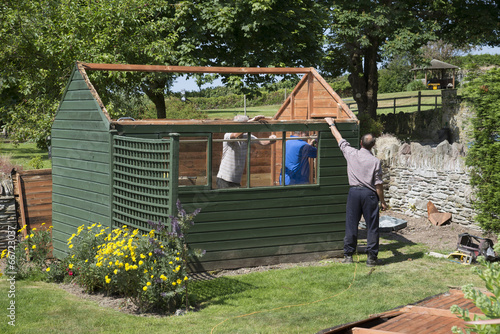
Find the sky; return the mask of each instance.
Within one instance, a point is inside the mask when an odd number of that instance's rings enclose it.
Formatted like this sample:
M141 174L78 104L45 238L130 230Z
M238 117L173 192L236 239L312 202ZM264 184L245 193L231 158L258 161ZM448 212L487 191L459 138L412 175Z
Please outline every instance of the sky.
M196 84L194 79L187 80L185 77L182 77L177 79L173 86L172 92L181 92L182 90L189 91L198 91L198 87ZM500 54L500 47L485 47L480 50L476 50L470 53L472 54ZM208 84L201 87L203 88L214 87L222 85L220 78L213 83L214 84Z

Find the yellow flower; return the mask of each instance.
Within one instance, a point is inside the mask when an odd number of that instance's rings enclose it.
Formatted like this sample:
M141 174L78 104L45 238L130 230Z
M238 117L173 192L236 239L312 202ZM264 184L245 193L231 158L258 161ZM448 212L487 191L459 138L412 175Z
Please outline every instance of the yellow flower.
M146 256L142 254L140 254L140 256L142 259L146 258Z
M32 231L36 231L36 228L33 228Z
M88 259L86 259L85 262L86 264L88 261Z
M176 284L176 282L172 282L172 285L175 286Z
M70 247L68 248L72 249L73 248L73 244L72 244L68 246Z
M29 237L33 238L34 236L34 234L32 232Z
M46 272L49 272L50 271L50 267L47 267L46 270Z
M179 258L177 257L174 259L177 261L179 261Z
M147 273L149 271L146 269L144 269L144 273Z
M143 289L145 291L147 291L148 287L147 289L147 286L144 286Z
M177 284L181 284L182 282L182 280L178 279L177 282Z
M143 261L139 261L139 265L142 265L143 263Z
M146 284L148 286L152 285L150 284L152 283L148 281Z
M185 275L184 280L188 280L188 277L186 276Z
M36 245L34 245L33 244L32 249L36 249Z
M74 254L70 257L73 258L75 257L75 254Z
M147 255L152 256L152 252L148 252L150 253Z
M106 283L110 283L112 281L110 280L112 279L108 278L107 274L105 277L105 281Z
M46 224L44 223L41 224L42 226Z
M118 272L118 269L115 269L114 272L115 276Z
M167 277L166 276L162 274L160 277L163 281L167 280Z
M72 269L73 268L73 264L69 264L69 269Z
M154 278L154 275L151 275L151 278Z

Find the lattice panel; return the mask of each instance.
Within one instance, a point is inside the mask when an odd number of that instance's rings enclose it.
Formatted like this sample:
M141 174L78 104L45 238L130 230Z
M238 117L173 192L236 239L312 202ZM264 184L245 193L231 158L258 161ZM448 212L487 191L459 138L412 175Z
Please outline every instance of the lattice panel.
M176 143L175 138L157 139L144 139L119 136L115 136L113 143L113 223L114 227L120 227L126 225L132 228L137 228L147 233L152 227L146 222L149 220L166 222L174 207L177 183L176 161L174 160Z

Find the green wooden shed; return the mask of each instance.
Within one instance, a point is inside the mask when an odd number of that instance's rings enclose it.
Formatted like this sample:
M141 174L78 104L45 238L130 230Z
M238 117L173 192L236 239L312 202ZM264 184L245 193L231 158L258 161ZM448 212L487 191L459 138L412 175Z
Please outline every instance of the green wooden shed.
M169 215L175 215L177 198L188 212L201 207L188 237L191 247L207 250L199 263L191 263L192 270L201 271L314 260L321 258L340 256L342 252L348 184L345 161L323 117L334 117L344 137L355 147L359 142L359 122L349 108L313 68L246 68L95 64L76 62L52 126L53 238L54 254L60 258L67 252L67 239L83 224L99 223L113 228L125 225L147 232L151 229L147 221L167 221ZM226 120L111 119L97 92L88 77L87 71L120 71L177 73L266 74L296 74L304 75L275 116L263 122L237 122ZM229 132L244 132L265 140L273 133L277 138L270 146L255 145L260 139L246 139L249 148L241 188L217 189L215 181L221 157L224 134ZM310 160L311 170L308 184L285 185L280 174L286 152L286 143L293 131L302 131L318 140L318 157Z

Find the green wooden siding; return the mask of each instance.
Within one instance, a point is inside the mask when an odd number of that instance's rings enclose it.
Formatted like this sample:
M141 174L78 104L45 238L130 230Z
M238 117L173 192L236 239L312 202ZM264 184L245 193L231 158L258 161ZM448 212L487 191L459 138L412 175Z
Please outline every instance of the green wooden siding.
M80 73L75 70L67 87L52 127L51 140L52 147L53 213L53 233L54 255L63 256L67 250L67 239L76 231L78 226L99 222L106 226L110 226L110 142L109 123Z
M208 270L270 264L285 261L300 261L316 259L326 256L337 256L342 254L345 219L345 208L348 189L346 162L336 142L325 124L308 125L309 130L316 131L321 130L318 163L318 184L295 186L213 190L188 187L179 188L179 198L188 212L198 208L202 209L188 235L188 241L191 247L206 250L206 254L201 258L199 263L192 263L192 270ZM239 124L223 126L202 125L177 127L152 125L148 127L136 126L119 126L118 131L126 136L149 138L154 137L158 138L171 131L191 133L196 132L234 132L243 130ZM354 147L359 143L358 126L354 123L339 124L340 131ZM280 125L247 124L244 131L265 132L288 130Z
M92 94L81 74L74 70L52 127L53 231L54 254L60 258L67 251L67 239L82 225L97 223L112 227L126 224L146 232L150 229L147 220L164 220L174 212L175 200L179 199L187 212L202 208L188 236L189 246L207 251L201 262L191 264L193 270L208 270L260 265L289 261L306 261L328 256L341 256L344 236L345 210L348 187L345 161L326 123L267 123L217 124L210 122L203 124L138 124L130 125L116 124L116 129L111 130L109 121ZM273 186L233 189L212 189L208 186L177 186L179 162L178 153L179 143L171 133L191 136L230 132L268 133L294 130L320 131L318 161L317 184L293 186ZM355 122L337 124L343 135L355 148L359 143L359 128ZM212 155L209 151L207 155L210 170Z

